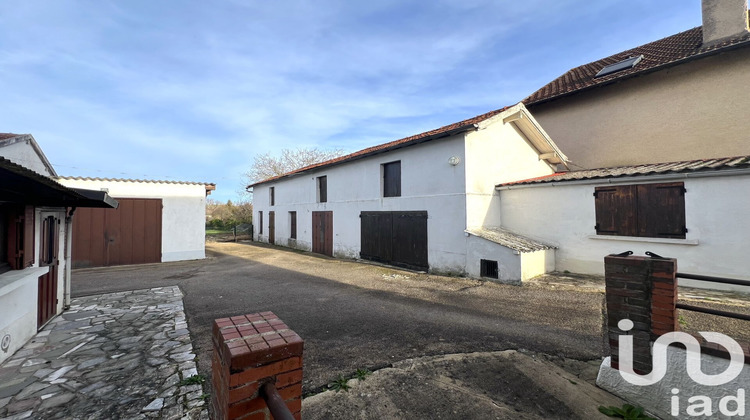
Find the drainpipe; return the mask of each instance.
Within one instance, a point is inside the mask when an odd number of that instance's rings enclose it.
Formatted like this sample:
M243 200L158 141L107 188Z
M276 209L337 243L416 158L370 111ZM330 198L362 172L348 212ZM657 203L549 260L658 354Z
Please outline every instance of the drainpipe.
M70 308L70 300L72 284L71 280L72 252L72 227L73 217L76 207L72 207L65 219L65 242L64 251L65 259L64 284L64 295L63 310L66 310Z

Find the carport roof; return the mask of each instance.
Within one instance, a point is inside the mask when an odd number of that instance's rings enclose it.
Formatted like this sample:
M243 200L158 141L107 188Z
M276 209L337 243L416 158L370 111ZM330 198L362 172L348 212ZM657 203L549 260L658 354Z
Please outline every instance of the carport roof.
M122 182L137 183L147 183L170 184L195 185L204 185L207 191L211 191L215 190L215 183L196 182L171 180L155 180L135 179L113 178L85 177L75 176L61 176L56 179L74 180L93 181Z
M106 192L67 188L50 178L42 175L0 156L0 202L19 204L42 206L69 207L86 207L117 208L118 204L116 200L107 195Z

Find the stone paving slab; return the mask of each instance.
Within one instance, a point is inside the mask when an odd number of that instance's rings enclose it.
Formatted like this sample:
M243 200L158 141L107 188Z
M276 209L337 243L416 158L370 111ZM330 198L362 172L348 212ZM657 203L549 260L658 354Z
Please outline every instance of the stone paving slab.
M208 398L197 376L195 355L187 327L181 292L177 286L172 286L83 297L72 300L70 309L54 319L28 343L0 366L0 419L208 419L207 404Z

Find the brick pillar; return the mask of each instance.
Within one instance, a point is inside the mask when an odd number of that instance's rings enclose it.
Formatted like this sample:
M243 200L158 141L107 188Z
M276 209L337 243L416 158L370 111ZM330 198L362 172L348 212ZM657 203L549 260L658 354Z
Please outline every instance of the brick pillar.
M634 344L633 365L635 371L642 373L648 373L652 370L651 342L663 333L677 330L676 302L677 298L676 259L657 259L648 257L612 255L605 257L605 274L608 334L611 357L611 366L616 369L619 367L619 347L618 336L625 334L632 335ZM618 322L623 319L628 319L633 322L634 327L626 333L619 329Z
M212 394L212 418L219 420L241 419L254 420L271 420L272 417L264 400L260 394L260 389L265 383L272 382L296 419L300 419L302 386L302 370L303 340L271 312L260 313L215 319L213 327Z

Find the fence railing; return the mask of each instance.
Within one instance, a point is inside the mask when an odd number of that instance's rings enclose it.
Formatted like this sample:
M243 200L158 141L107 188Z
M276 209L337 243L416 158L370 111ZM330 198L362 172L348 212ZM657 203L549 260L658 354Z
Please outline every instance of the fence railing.
M750 321L750 315L735 312L719 310L681 303L677 302L676 307L679 309L719 316L730 318ZM707 282L745 286L750 287L750 281L745 280L710 276L677 272L675 277L686 279L697 280Z

